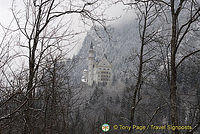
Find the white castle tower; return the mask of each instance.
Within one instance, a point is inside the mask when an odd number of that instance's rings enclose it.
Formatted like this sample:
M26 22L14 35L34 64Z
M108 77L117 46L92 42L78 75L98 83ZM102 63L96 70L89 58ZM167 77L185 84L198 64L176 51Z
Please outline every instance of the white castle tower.
M107 86L111 85L112 79L112 66L110 62L108 60L106 55L103 56L102 59L97 62L95 60L95 50L94 52L93 47L92 43L91 43L89 51L88 62L88 70L84 69L82 78L82 82L84 82L91 86L93 85L93 83L102 85Z
M95 57L92 43L91 43L89 52L88 61L88 85L92 86L92 85L94 81L94 73L95 69L94 71L95 63Z

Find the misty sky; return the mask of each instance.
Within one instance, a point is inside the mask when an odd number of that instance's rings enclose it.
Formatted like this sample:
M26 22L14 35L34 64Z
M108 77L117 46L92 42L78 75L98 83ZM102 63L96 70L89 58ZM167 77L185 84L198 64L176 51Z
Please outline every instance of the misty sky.
M122 4L118 4L116 5L110 6L106 11L106 13L105 13L108 18L115 17L120 17L121 15L121 19L112 22L108 22L108 25L118 25L120 23L125 23L123 22L128 21L134 17L134 13L131 11L127 12L124 10L124 6ZM6 27L13 18L10 7L11 9L12 0L0 0L0 23ZM83 31L86 31L90 28L88 27L83 27L85 26L81 23L79 22L81 21L79 17L74 15L72 18L73 18L73 24L72 26L75 32L77 30L83 29ZM74 49L72 53L76 53L80 47L84 38L86 34L86 33L79 35L79 41L80 39L79 45L77 45ZM20 4L23 4L19 2L23 0L17 0L20 6Z

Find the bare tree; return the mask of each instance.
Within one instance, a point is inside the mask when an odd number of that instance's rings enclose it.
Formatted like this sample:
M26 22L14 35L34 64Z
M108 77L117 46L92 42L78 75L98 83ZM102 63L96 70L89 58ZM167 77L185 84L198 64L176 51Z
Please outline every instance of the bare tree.
M34 123L34 120L37 119L37 114L40 109L37 109L37 103L35 103L37 99L36 93L40 90L41 82L45 75L45 69L46 64L45 59L51 55L55 55L61 53L62 56L67 54L62 50L67 48L66 46L73 43L73 37L79 33L75 33L71 30L70 15L75 14L80 15L85 22L90 21L93 23L98 23L104 25L105 21L102 17L102 14L98 15L95 10L97 8L101 5L100 1L89 2L85 1L74 2L70 1L46 0L39 0L29 1L23 1L24 10L18 10L16 2L14 0L11 9L17 26L17 30L21 36L20 40L18 42L19 46L26 52L22 54L25 57L23 61L27 61L25 66L21 71L25 80L23 82L18 79L15 79L20 82L13 86L13 84L8 77L7 81L9 85L10 84L12 88L9 90L17 89L19 85L23 86L19 96L14 94L7 98L1 106L6 104L15 106L10 109L9 108L5 115L0 118L0 122L8 119L13 120L18 114L22 115L20 127L25 127L17 133L35 133L37 129ZM17 105L14 104L10 103L14 100L17 100ZM17 72L12 72L12 75L17 75ZM64 16L68 18L64 20ZM4 60L8 62L8 59ZM53 63L53 60L49 61Z
M178 120L177 97L177 69L178 65L188 56L186 56L179 62L177 62L177 53L180 48L181 44L182 43L184 38L188 35L192 25L194 23L199 19L200 14L200 10L199 3L196 2L198 1L191 1L191 2L184 0L179 1L181 2L177 2L173 0L172 0L167 4L166 4L170 9L172 21L171 19L171 31L170 52L171 50L170 59L170 94L171 114L171 121L173 125L178 126L179 118ZM182 13L184 13L186 7L190 8L189 13L190 14L186 20L184 21L186 22L180 22L181 20L180 18ZM199 50L198 50L189 54L189 55L193 55L195 53L199 52ZM179 132L180 131L176 130L172 133L176 133L178 134Z
M195 29L194 25L198 25L199 20L200 12L200 3L197 1L192 1L182 0L178 1L172 0L168 1L162 0L157 1L151 0L146 0L130 1L126 2L122 0L120 0L116 2L121 2L125 5L133 6L134 5L139 3L143 3L147 4L150 2L154 3L154 4L162 7L161 12L162 10L162 16L160 17L154 18L156 19L165 18L164 21L167 22L162 24L166 24L165 31L162 31L164 29L160 29L161 31L167 33L168 31L168 36L163 38L168 38L168 43L164 44L168 44L168 48L170 53L169 56L167 53L167 55L169 62L167 70L168 81L170 85L170 97L171 121L172 125L177 126L179 125L178 110L178 103L177 98L179 97L177 93L177 69L184 60L193 55L199 52L200 52L200 51L196 46L196 49L191 52L190 52L184 56L178 61L179 56L178 55L182 49L184 45L184 40L188 38L191 34L191 32L198 31L198 26ZM180 133L178 132L180 131L176 130L172 132L175 133ZM138 81L136 82L140 83L140 79L138 76ZM159 10L158 13L153 16L160 14ZM141 6L138 10L142 10ZM160 43L164 43L160 40L159 41ZM155 40L156 42L159 40Z
M127 3L123 1L119 1L126 5L135 7L138 23L139 39L140 37L139 52L137 53L132 55L132 57L134 57L134 55L136 55L135 57L138 57L138 64L137 68L138 68L137 72L134 76L136 77L136 84L132 84L131 87L133 91L132 103L131 112L131 116L130 121L133 123L135 119L135 114L137 105L139 105L139 104L142 99L141 90L145 80L146 79L154 72L154 70L150 70L146 67L144 66L148 66L150 62L154 60L158 56L155 54L156 44L154 43L156 38L159 33L159 26L155 27L155 23L157 23L158 17L161 13L163 7L157 5L153 2L149 1L145 2L137 2ZM135 60L135 58L131 58L130 57L130 61Z

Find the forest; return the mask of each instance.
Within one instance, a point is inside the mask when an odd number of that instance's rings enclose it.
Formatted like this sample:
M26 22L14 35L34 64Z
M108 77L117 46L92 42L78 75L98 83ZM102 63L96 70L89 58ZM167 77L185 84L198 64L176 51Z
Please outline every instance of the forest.
M0 130L0 134L200 134L200 0L8 0L10 16L2 19L7 20L4 24L0 21ZM96 83L90 85L82 80L84 74L84 70L90 69L90 53L94 52L95 57L94 61L98 63L102 57L104 55L111 65L111 83L109 86ZM107 15L115 13L109 8L120 6L125 14L113 17ZM10 22L8 18L12 18ZM91 44L93 45L91 52Z

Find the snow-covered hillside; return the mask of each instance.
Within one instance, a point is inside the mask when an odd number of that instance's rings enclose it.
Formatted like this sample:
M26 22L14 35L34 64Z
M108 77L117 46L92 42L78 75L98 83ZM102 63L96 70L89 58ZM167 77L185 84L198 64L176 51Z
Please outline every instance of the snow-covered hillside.
M139 41L137 24L137 20L129 20L128 22L121 24L113 26L108 26L106 31L102 28L104 27L95 26L97 27L92 27L88 32L84 40L81 48L77 55L79 58L79 62L75 70L75 76L77 81L81 81L81 79L82 73L84 69L87 69L88 57L88 52L91 42L93 43L96 57L96 60L100 60L104 53L105 54L107 55L109 61L112 63L114 76L114 80L121 78L118 76L122 75L122 71L126 69L128 65L128 63L125 64L125 59L129 57L131 51L136 50L137 50Z

